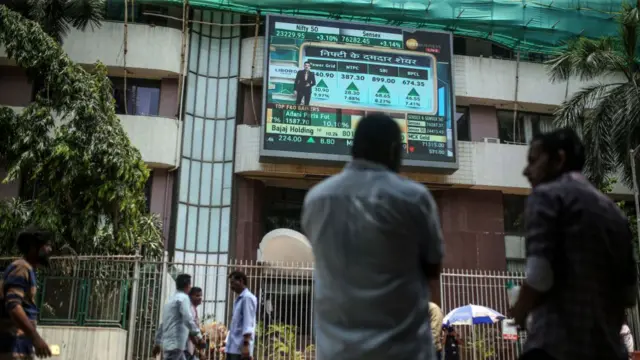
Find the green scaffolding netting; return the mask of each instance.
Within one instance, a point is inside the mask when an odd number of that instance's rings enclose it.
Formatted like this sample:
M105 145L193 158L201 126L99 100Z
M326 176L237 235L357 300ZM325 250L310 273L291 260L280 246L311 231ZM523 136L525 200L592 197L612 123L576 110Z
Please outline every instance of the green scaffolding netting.
M457 0L354 0L350 1L326 0L189 0L189 6L213 10L224 10L250 14L255 14L259 11L263 14L271 13L318 17L408 27L449 31L457 35L489 40L510 48L533 52L549 53L554 51L568 39L580 35L594 38L617 33L616 15L621 11L623 0L543 0L539 1L525 0L520 1L498 0L489 1ZM182 5L183 0L160 0L150 1L140 0L145 3Z

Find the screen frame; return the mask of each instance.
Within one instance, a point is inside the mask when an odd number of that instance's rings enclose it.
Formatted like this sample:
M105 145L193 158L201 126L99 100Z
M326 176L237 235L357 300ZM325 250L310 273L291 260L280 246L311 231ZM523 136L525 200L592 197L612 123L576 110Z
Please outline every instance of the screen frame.
M259 162L319 165L343 165L352 159L351 155L344 155L321 153L315 153L265 149L267 101L268 97L269 73L270 24L280 19L291 23L311 21L334 24L338 27L345 26L342 24L353 24L381 29L411 29L409 30L444 34L449 36L450 49L451 53L449 62L451 75L450 79L451 117L452 134L453 138L454 160L450 162L409 159L403 156L402 167L412 171L451 174L459 169L459 146L457 138L457 127L455 121L456 98L455 93L455 84L453 64L453 34L449 32L433 30L426 31L414 28L406 28L390 26L373 25L360 22L351 22L285 15L277 15L267 14L265 22L264 48L263 81L262 108L261 107L262 118L260 132Z

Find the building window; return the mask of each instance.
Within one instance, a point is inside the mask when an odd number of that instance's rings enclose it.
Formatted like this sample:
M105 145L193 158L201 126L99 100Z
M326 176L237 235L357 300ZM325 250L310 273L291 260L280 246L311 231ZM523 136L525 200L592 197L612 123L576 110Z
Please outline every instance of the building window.
M457 106L456 109L455 120L456 118L457 140L466 141L470 141L470 124L469 107Z
M506 60L512 60L514 59L514 55L513 51L509 49L496 44L492 44L491 46L492 50L492 57L494 58Z
M168 8L165 6L157 6L130 1L128 3L127 16L129 22L148 24L158 26L167 26L168 20L167 16L168 14ZM105 20L118 21L124 21L124 12L125 6L123 0L107 0L105 3Z
M265 203L265 234L273 230L281 228L285 228L302 232L300 220L304 198L306 194L306 190L283 188L268 187L265 192L266 196Z
M523 112L518 112L514 123L514 112L507 110L497 110L498 130L499 137L502 143L511 144L527 144L531 141L533 137L541 133L548 132L553 129L553 116L546 114L529 113Z
M526 196L506 194L503 194L503 202L504 224L505 234L516 235L524 235L524 215L526 200Z
M518 53L500 44L487 40L473 38L469 38L458 36L454 36L453 43L453 53L456 55L461 55L479 57L489 57L498 59L515 61ZM551 58L550 56L545 54L532 52L526 52L520 51L520 61L543 63Z
M504 227L506 263L507 270L513 272L524 272L525 263L524 222L524 216L526 196L503 194Z
M113 95L115 100L116 114L123 114L149 116L157 116L159 113L160 91L160 81L139 79L127 79L127 88L125 93L123 78L111 78L113 89ZM126 106L127 110L125 113L125 95L126 97Z
M462 37L459 37L455 36L453 40L453 53L456 55L466 55L467 51L466 50L466 38Z

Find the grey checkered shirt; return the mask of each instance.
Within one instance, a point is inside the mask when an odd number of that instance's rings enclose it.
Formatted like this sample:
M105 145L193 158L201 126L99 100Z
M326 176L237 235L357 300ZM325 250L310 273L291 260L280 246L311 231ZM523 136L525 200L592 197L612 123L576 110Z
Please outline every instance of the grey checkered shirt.
M549 262L553 271L554 281L552 288L544 294L543 301L532 313L532 320L525 345L525 350L542 349L558 360L605 360L628 359L619 335L624 317L626 290L637 281L635 264L632 253L632 238L628 221L615 203L596 189L580 173L568 173L556 180L536 187L528 198L526 210L526 247L527 257L541 257Z

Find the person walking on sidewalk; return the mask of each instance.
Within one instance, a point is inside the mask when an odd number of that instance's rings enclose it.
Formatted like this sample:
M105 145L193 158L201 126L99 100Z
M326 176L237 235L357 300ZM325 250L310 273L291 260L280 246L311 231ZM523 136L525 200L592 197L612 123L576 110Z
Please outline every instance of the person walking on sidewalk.
M35 305L37 285L35 268L49 265L49 257L52 251L51 242L53 235L49 232L43 231L33 228L28 228L19 234L17 240L17 246L22 258L11 263L5 270L0 281L0 360L30 360L36 357L47 358L53 355L47 343L41 337L36 329L36 323L39 309Z
M227 356L227 360L243 360L250 359L252 355L254 342L256 322L257 300L253 293L247 287L248 280L245 274L239 271L234 271L229 276L229 281L230 287L238 296L234 302L231 322L225 346Z
M592 185L582 173L585 162L584 148L577 134L572 129L560 129L549 133L536 135L531 142L524 174L531 183L532 191L527 201L525 215L526 276L515 305L510 311L517 324L528 331L521 360L627 360L627 353L620 339L620 333L625 317L625 309L634 306L637 292L637 272L633 254L632 235L628 220L616 204ZM531 321L526 320L531 314Z
M199 347L204 345L203 338L200 330L195 321L192 311L191 301L188 295L191 288L191 276L187 274L179 274L176 279L176 293L170 297L164 306L162 317L162 322L157 330L155 344L152 354L155 358L162 351L164 360L186 360L185 351L187 348L187 341L189 338Z

